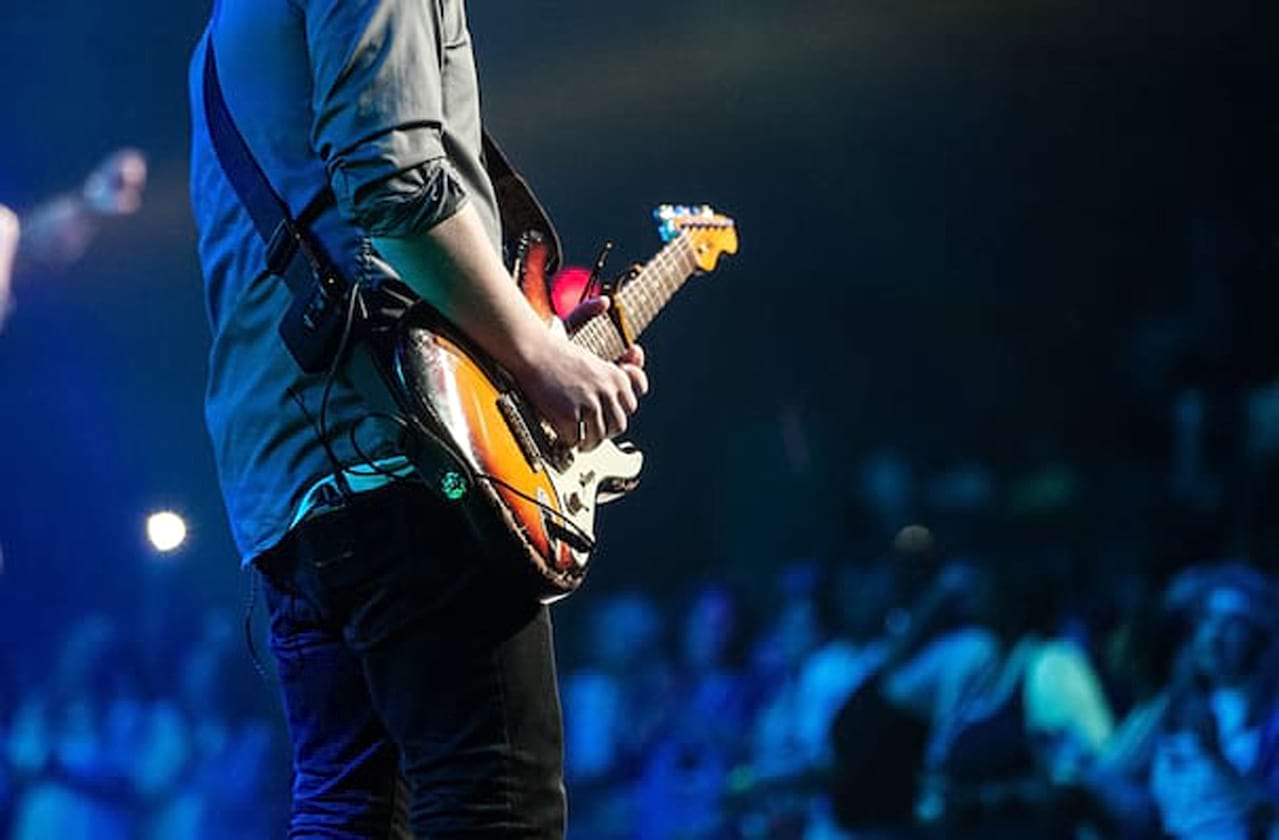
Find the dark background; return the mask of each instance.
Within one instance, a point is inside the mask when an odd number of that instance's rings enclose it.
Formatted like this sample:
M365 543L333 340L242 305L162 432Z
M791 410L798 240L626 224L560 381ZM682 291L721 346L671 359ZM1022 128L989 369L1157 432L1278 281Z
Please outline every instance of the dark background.
M619 241L618 261L647 258L658 246L648 212L660 202L710 202L739 220L742 252L685 291L646 337L654 391L632 428L649 457L643 489L603 517L604 544L586 592L665 584L722 570L749 579L801 554L835 554L880 539L859 504L859 466L868 452L892 448L923 474L978 460L1008 485L1062 463L1086 499L1010 529L999 516L952 529L930 520L943 546L1016 546L1027 529L1096 563L1095 545L1119 532L1141 533L1131 564L1169 567L1198 553L1265 549L1265 513L1249 483L1227 482L1248 504L1208 506L1193 539L1161 539L1160 492L1170 456L1169 403L1182 387L1207 392L1209 447L1225 475L1236 468L1243 424L1238 393L1273 376L1277 197L1274 12L1262 3L829 0L624 4L487 0L470 9L488 120L556 216L573 262L588 263L605 237ZM148 153L152 175L141 215L109 226L84 260L68 272L29 272L17 280L18 311L0 340L0 624L11 659L38 663L71 615L103 606L145 616L241 602L248 590L228 535L200 414L208 337L186 188L186 60L207 11L205 3L10 3L0 17L0 200L21 209L76 183L105 152L128 143ZM143 542L144 515L163 506L180 510L194 529L187 549L155 562ZM139 645L156 643L139 624ZM562 610L571 627L577 600Z

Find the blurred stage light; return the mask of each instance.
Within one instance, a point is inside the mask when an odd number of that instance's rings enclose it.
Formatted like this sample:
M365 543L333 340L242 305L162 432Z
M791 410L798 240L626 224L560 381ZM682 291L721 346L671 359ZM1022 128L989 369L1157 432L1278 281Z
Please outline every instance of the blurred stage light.
M164 553L175 551L185 542L187 534L187 527L183 518L172 511L161 511L152 514L148 517L146 527L148 539L153 547L158 551Z
M558 317L564 318L578 305L582 298L591 277L591 271L586 268L569 266L563 269L554 278L551 285L552 304Z

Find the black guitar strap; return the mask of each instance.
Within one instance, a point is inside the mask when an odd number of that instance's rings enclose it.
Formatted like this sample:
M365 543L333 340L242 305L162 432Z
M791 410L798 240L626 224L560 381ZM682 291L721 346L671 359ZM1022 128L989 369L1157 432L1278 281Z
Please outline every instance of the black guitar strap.
M285 281L293 295L293 303L279 325L280 334L292 356L304 372L317 375L330 369L345 325L346 313L341 304L351 286L313 239L305 225L335 200L331 189L321 189L295 220L260 168L231 117L219 83L212 36L206 37L206 57L203 75L203 104L213 149L228 180L266 246L266 269Z

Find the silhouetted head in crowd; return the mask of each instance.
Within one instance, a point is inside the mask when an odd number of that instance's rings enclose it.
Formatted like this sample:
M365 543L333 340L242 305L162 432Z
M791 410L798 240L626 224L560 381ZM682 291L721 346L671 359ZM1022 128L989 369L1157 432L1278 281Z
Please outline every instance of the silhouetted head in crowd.
M695 592L685 616L681 641L681 650L684 666L693 672L708 671L738 665L741 658L745 626L739 599L728 587L712 583Z
M910 594L903 584L903 577L893 556L887 556L868 563L843 563L832 569L831 578L818 594L829 602L826 610L837 632L848 639L860 642L874 639L884 635L886 614L908 602Z
M781 568L774 585L772 618L755 646L752 659L755 666L761 673L777 675L797 670L813 650L826 639L828 630L825 620L824 608L826 600L817 596L822 579L820 568L814 561L798 561Z
M1127 613L1114 618L1101 646L1099 663L1113 684L1113 690L1119 692L1118 701L1122 704L1131 703L1152 697L1162 691L1173 679L1178 653L1183 646L1188 633L1185 618L1169 611L1153 593L1127 607Z
M182 655L180 669L180 683L181 699L187 711L196 716L225 714L245 692L237 691L238 685L227 667L236 651L235 621L228 611L213 608L204 615L200 634L196 642Z
M648 597L635 593L627 593L605 599L596 606L591 619L591 636L588 641L590 660L594 666L611 671L621 671L651 659L660 646L662 625L659 612Z
M1277 619L1275 593L1271 584L1262 574L1243 566L1233 564L1212 570L1193 583L1193 591L1188 593L1193 626L1188 649L1189 663L1196 676L1212 685L1230 685L1247 681L1255 675L1262 656L1274 642Z
M991 562L973 565L971 577L960 598L956 602L960 615L991 630L1008 646L1026 637L1052 637L1058 635L1062 619L1072 588L1064 553L1054 548L1044 548Z
M883 537L889 537L900 528L909 523L914 508L916 491L914 475L910 464L898 453L889 448L871 452L864 460L856 476L856 494L860 503Z
M68 630L60 651L54 673L54 695L65 702L88 697L100 698L110 694L121 677L120 667L123 663L118 627L112 619L102 613L90 613L77 620Z

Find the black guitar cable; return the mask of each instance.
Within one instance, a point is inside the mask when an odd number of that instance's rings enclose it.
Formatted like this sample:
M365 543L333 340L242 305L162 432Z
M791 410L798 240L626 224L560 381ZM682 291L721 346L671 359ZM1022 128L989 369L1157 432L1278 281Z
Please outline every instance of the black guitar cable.
M353 329L357 306L361 303L359 284L350 284L347 295L348 302L341 337L325 378L318 418L318 434L334 472L335 481L344 500L349 503L353 498L353 494L346 480L345 469L333 450L327 426L327 410L332 388L340 365L345 356Z

